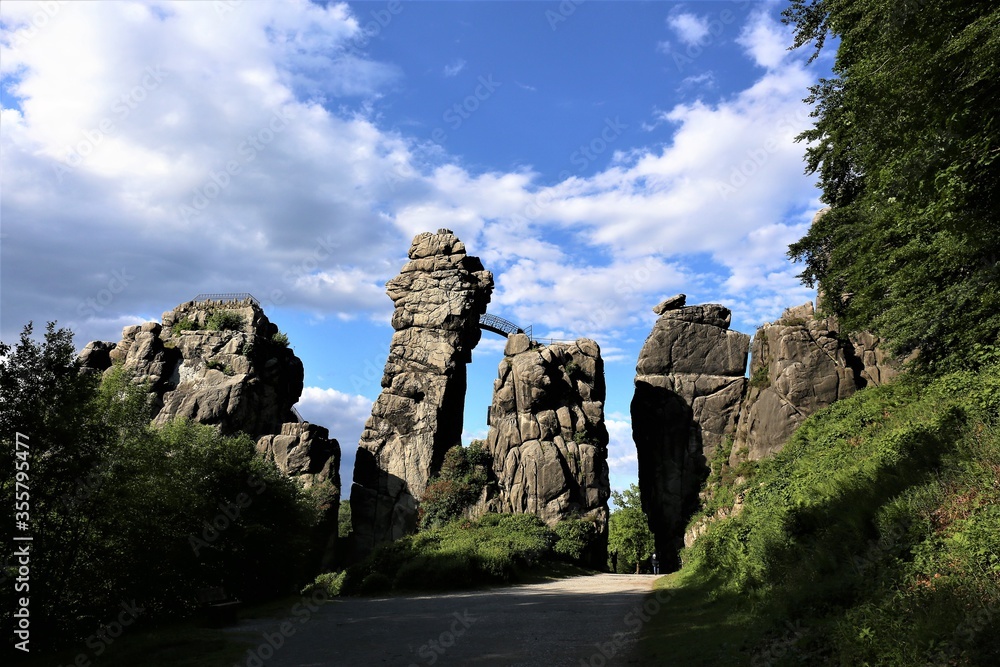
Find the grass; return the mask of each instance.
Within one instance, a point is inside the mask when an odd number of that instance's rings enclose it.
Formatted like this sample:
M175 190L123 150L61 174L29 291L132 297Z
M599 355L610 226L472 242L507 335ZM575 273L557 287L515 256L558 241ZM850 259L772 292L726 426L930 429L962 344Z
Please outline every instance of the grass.
M738 664L740 657L739 649L752 634L757 625L754 617L748 610L740 608L735 593L715 594L719 587L719 581L689 569L659 578L654 585L656 593L650 598L659 601L661 606L644 627L638 649L641 665L673 665L691 667Z
M673 592L669 613L656 616L645 628L642 649L649 656L670 647L673 665L717 664L724 654L726 664L977 665L1000 663L1000 369L994 365L977 373L961 372L934 379L911 376L884 387L866 390L806 420L779 455L748 468L745 481L734 489L745 497L741 514L714 522L694 546L684 552L682 572L663 581Z
M110 644L94 641L89 648L86 643L75 649L51 653L37 653L18 663L31 667L52 667L56 665L73 665L80 655L90 664L102 667L134 667L139 664L148 667L230 667L239 660L250 646L259 642L259 638L221 630L200 627L191 622L181 622L153 628L139 628L128 630Z

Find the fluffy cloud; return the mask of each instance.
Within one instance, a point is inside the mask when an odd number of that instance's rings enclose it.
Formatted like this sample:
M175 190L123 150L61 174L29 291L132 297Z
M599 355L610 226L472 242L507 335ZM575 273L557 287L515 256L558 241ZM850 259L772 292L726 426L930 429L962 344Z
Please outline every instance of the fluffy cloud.
M331 437L337 439L341 447L341 462L340 471L343 489L342 496L347 497L351 483L357 447L365 422L371 413L373 401L363 396L347 394L331 388L305 387L296 407L305 420L328 428Z
M681 13L668 17L667 22L669 27L674 30L678 38L683 43L689 45L697 44L709 34L709 19L705 16L700 17L690 13Z
M802 177L801 149L792 139L808 125L808 111L800 100L812 77L799 60L784 54L787 35L763 13L754 13L739 37L749 56L769 69L753 86L712 104L700 101L675 106L654 119L674 127L668 144L616 154L607 169L544 186L531 168L476 173L404 135L381 128L370 104L400 75L395 66L366 59L356 47L362 31L346 5L246 3L220 16L209 3L79 3L62 4L41 30L31 28L33 6L5 5L2 62L14 106L2 110L4 250L3 309L10 326L55 314L89 340L97 328L130 312L146 318L199 292L250 291L266 302L328 315L386 320L383 283L397 272L412 234L448 226L497 274L494 307L527 324L572 337L601 335L610 349L658 298L683 289L698 298L726 299L749 326L795 283L783 252L816 207L814 188ZM691 14L675 14L669 24L684 43L704 37L707 21Z

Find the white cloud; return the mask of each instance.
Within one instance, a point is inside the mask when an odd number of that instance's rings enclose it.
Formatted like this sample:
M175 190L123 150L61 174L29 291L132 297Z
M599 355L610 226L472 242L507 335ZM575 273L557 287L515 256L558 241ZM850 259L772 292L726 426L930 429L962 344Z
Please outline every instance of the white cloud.
M296 407L305 420L326 427L330 433L330 437L337 439L341 449L341 466L342 496L346 498L349 493L357 447L366 421L371 413L373 401L363 396L348 394L331 388L305 387Z
M465 69L467 63L464 59L458 58L453 62L445 66L443 70L444 77L452 77L456 76Z
M744 47L745 51L759 66L771 69L779 67L789 55L788 47L793 43L793 34L790 26L784 26L775 21L767 11L757 11L752 13L748 22L743 28L740 35L737 39L737 43Z
M668 17L667 22L668 26L676 32L678 39L687 45L693 45L698 43L706 37L709 33L709 19L706 15L700 17L690 13L681 13Z

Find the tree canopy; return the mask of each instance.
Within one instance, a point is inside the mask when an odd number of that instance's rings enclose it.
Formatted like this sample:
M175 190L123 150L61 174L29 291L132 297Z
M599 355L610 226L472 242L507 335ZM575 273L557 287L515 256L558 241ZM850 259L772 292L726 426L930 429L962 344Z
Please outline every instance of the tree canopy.
M41 343L32 339L32 326L26 326L16 347L0 343L0 449L3 453L0 499L6 507L15 508L15 499L25 502L25 523L17 529L32 537L30 582L17 595L30 598L33 645L50 647L85 637L120 612L123 599L141 608L141 622L192 609L201 588L223 586L228 594L247 600L291 591L305 578L310 552L309 533L317 518L313 503L294 481L257 455L250 436L223 437L212 427L179 420L157 429L150 425L149 395L119 366L103 376L81 372L69 331L49 324ZM0 580L6 581L0 618L8 625L14 611L12 582L18 575L17 564L9 559L0 568ZM0 528L7 544L12 544L13 521Z
M616 508L611 514L609 520L609 551L618 553L617 571L622 572L634 571L636 565L650 558L655 549L654 537L648 526L647 518L642 509L638 486L633 483L624 492L612 491L612 497Z
M814 104L815 125L799 137L807 142L807 172L818 174L823 200L832 207L789 252L791 258L804 262L803 281L821 287L821 308L838 315L847 329L866 329L887 338L899 355L919 349L919 358L929 366L967 365L983 352L979 345L995 346L1000 332L1000 298L998 266L997 200L1000 181L1000 8L993 2L960 0L791 0L783 19L795 27L795 47L813 43L815 59L826 46L838 41L833 78L819 80L806 100Z

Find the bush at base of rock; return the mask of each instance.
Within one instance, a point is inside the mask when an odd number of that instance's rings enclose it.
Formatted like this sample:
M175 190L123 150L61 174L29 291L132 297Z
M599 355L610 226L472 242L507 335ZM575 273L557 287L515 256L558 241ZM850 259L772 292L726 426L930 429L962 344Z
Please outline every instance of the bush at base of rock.
M573 559L577 553L584 553L587 543L582 538L592 532L585 520L571 520L550 529L537 516L522 514L486 514L477 522L460 519L440 528L425 531L376 548L368 558L346 570L339 592L343 594L366 594L386 591L372 589L371 577L378 575L390 579L390 590L442 590L464 588L514 580L520 575L559 560ZM317 578L317 587L323 583Z

